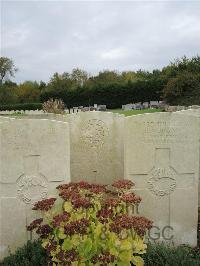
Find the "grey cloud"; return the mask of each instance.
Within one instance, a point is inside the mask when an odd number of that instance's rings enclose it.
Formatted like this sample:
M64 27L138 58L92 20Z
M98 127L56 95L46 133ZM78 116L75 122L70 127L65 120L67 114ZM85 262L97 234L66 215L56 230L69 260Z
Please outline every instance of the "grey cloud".
M17 66L20 70L16 76L16 81L20 82L28 79L37 80L43 80L47 81L52 74L57 71L59 72L70 71L75 67L83 68L92 74L104 69L127 70L135 70L140 68L148 70L155 68L160 68L167 64L175 58L185 55L190 57L200 53L200 2L118 2L95 2L31 1L2 1L1 32L2 41L1 54L13 58Z

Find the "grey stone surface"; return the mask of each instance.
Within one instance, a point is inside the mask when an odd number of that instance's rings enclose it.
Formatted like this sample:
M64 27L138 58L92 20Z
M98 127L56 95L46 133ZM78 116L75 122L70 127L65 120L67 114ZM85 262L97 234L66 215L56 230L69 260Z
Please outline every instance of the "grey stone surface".
M13 252L18 247L24 244L29 238L29 234L26 230L26 226L30 223L34 216L34 212L31 210L34 202L55 194L55 187L62 182L70 180L70 167L69 132L68 123L48 120L28 119L9 119L3 123L0 119L0 215L0 259L7 255L9 251Z
M152 233L152 237L156 239L159 231L160 235L159 240L172 241L176 244L188 244L195 246L197 242L198 199L199 161L199 130L197 118L188 114L182 115L175 113L158 113L154 114L148 114L129 117L125 119L125 177L134 181L136 186L136 191L143 199L141 205L140 214L146 216L154 221L156 235Z
M80 113L68 116L68 120L70 125L70 136L71 158L71 177L73 181L79 181L83 179L91 182L102 183L106 184L111 182L115 179L123 178L123 126L124 116L122 115L112 113L95 111L91 112Z

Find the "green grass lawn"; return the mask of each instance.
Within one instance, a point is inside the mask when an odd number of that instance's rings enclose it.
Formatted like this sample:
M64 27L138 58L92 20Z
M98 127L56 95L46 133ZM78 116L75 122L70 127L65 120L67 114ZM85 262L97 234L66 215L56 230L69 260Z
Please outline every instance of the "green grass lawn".
M150 113L158 112L162 112L162 109L152 109L136 110L129 110L115 109L111 109L113 110L108 110L115 113L124 114L126 116L130 116L139 114Z

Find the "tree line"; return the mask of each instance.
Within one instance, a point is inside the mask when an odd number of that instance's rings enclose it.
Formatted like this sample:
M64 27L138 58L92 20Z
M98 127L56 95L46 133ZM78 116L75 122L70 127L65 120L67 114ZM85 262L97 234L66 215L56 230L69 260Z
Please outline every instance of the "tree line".
M156 69L150 72L142 70L134 71L126 71L122 72L105 70L100 72L96 75L91 76L85 71L78 68L73 69L70 73L66 72L62 73L54 73L48 82L27 81L18 84L10 80L18 70L11 59L4 57L0 57L0 104L17 104L38 103L43 102L51 98L61 98L69 109L74 106L87 106L95 104L105 104L109 108L119 108L123 104L137 102L144 102L154 100L163 100L172 105L183 105L200 104L200 57L196 56L192 58L188 58L186 56L175 60L168 65L160 70Z

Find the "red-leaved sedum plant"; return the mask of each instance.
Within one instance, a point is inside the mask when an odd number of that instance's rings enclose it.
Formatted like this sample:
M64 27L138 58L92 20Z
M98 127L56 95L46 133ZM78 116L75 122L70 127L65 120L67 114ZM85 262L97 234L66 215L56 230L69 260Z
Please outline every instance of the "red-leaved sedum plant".
M70 183L57 186L59 193L59 199L53 198L43 200L36 203L33 209L41 211L42 217L32 222L27 229L31 231L34 229L41 239L42 245L47 252L49 259L49 265L64 265L83 266L96 265L101 266L108 265L129 266L131 262L135 265L140 266L144 264L142 259L139 254L145 253L147 247L144 241L144 236L147 230L152 227L152 222L143 217L132 215L134 207L141 202L141 198L135 195L131 190L135 183L128 180L120 180L113 183L111 189L104 185L92 184L86 182Z

